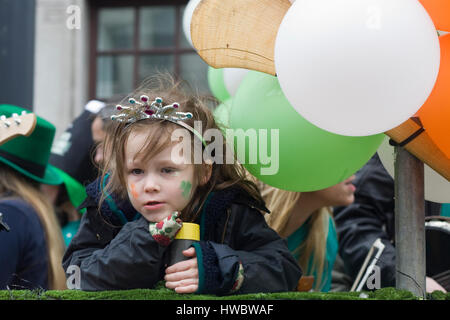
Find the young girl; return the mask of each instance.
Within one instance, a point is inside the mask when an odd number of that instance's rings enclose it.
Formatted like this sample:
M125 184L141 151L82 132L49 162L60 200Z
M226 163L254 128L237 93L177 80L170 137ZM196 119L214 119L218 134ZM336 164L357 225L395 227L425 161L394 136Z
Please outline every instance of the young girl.
M262 212L267 211L256 186L246 179L243 168L235 164L223 164L206 162L196 163L194 155L180 148L182 141L173 138L175 130L182 130L194 151L196 143L204 149L207 143L195 128L194 121L200 121L203 130L214 129L220 132L210 111L201 99L185 94L179 83L165 79L145 85L132 96L137 98L126 105L118 107L117 121L113 133L107 136L104 153L108 155L103 175L98 181L87 188L88 197L84 205L88 210L83 217L79 231L72 241L63 260L65 270L74 264L80 268L80 289L93 290L152 288L161 280L165 280L165 285L179 293L198 293L219 294L288 291L295 289L302 273L283 240L266 223ZM167 265L171 248L170 244L183 222L195 222L200 224L201 240L183 253L188 259L171 266Z
M353 176L340 183L325 189L309 192L293 192L277 189L263 184L259 185L264 199L272 213L266 216L267 223L283 237L287 239L289 248L301 267L305 274L314 276L313 290L328 292L331 287L331 276L333 267L338 251L338 241L333 218L331 212L331 206L344 206L353 203L355 187L352 183L355 177Z

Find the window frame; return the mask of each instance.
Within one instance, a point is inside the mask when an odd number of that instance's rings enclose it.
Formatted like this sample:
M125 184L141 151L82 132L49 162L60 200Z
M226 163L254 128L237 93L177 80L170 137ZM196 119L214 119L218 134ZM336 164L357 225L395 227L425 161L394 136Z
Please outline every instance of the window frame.
M189 2L188 0L121 0L117 1L111 0L90 0L90 22L91 26L89 44L89 72L88 91L89 99L93 99L104 98L96 96L97 82L97 58L101 56L132 55L134 58L133 73L133 89L139 85L139 66L141 55L149 55L174 54L174 73L176 76L180 74L180 58L183 54L196 52L194 48L187 48L180 47L181 39L184 35L182 31L182 25L183 19L181 7ZM140 21L139 8L151 6L162 6L175 6L175 47L168 47L145 49L139 49L139 25ZM98 50L98 24L99 10L103 8L116 8L119 7L133 7L135 19L133 29L133 49Z

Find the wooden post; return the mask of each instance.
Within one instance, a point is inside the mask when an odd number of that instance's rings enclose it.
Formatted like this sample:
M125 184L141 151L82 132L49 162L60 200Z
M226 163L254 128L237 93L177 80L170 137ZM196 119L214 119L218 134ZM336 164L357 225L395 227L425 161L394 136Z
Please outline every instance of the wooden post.
M395 172L395 236L396 258L396 288L407 290L419 297L425 298L426 292L426 263L425 240L425 213L424 190L424 164L402 147L396 146Z

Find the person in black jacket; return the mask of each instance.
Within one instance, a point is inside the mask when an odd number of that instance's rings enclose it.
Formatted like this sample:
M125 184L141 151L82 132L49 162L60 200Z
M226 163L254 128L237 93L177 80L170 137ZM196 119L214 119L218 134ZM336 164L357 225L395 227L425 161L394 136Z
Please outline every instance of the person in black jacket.
M394 181L382 164L379 157L376 153L364 167L357 172L355 182L356 190L354 203L344 207L335 207L334 213L339 242L339 253L344 263L346 272L354 281L374 241L379 237L385 246L384 250L376 264L380 269L380 287L395 287L396 272L395 259L395 216ZM425 206L426 216L439 215L440 204L426 201ZM427 291L444 290L438 283L428 276L426 280Z
M54 167L48 163L50 152L56 129L53 124L38 116L32 133L27 136L16 135L24 128L26 132L27 121L19 115L29 110L17 106L2 104L0 108L0 115L17 119L17 123L11 119L0 120L0 125L4 126L9 121L9 125L2 128L2 140L10 134L15 137L0 145L0 213L1 217L0 236L0 290L9 289L65 289L65 275L60 263L64 252L64 244L56 215L45 194L39 189L42 184L60 185L63 181Z
M200 98L185 95L180 89L181 84L167 78L154 88L151 83L133 95L141 98L129 100L130 105L118 106L119 114L115 115L117 122L112 134L107 136L103 151L108 155L102 177L87 187L88 198L82 206L87 208L79 229L63 257L63 265L69 276L77 272L73 286L85 290L99 290L145 288L153 288L160 280L165 280L165 285L179 293L202 293L222 295L236 293L291 291L296 288L302 273L288 249L286 242L266 224L263 214L267 210L256 186L245 178L245 170L235 162L227 165L211 155L226 154L226 143L214 144L219 147L211 151L198 129L199 122L204 130L214 130L217 138L224 139L215 122L211 112ZM184 221L200 223L200 241L182 253L189 259L168 266L171 243ZM197 162L194 154L188 151L198 147L202 151L201 155L211 153L206 161Z

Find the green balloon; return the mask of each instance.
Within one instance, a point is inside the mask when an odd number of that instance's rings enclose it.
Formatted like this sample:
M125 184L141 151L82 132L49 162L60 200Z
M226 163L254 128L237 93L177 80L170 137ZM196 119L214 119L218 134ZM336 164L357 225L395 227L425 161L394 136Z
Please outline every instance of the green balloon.
M352 175L369 160L383 141L384 134L360 137L338 135L319 128L306 121L290 104L282 92L277 78L267 74L251 71L243 80L233 100L230 119L230 125L234 132L234 148L238 158L250 173L265 183L280 189L302 192L320 190L334 185L341 182ZM249 137L245 146L245 152L239 152L237 129L241 129ZM250 156L257 154L257 161L252 160Z
M216 69L210 66L208 68L208 83L211 91L214 97L218 99L221 102L223 102L231 97L230 94L227 89L224 80L224 73L223 69Z
M232 103L232 99L230 98L225 101L219 105L215 108L213 113L216 123L223 129L229 128L230 126L229 121L231 110Z

